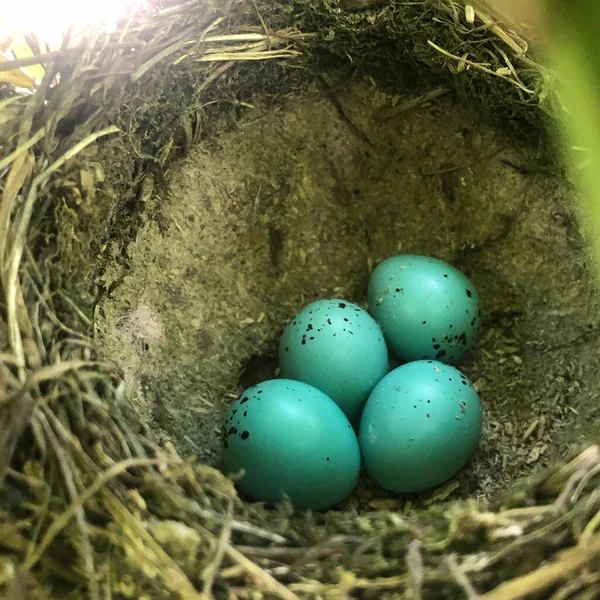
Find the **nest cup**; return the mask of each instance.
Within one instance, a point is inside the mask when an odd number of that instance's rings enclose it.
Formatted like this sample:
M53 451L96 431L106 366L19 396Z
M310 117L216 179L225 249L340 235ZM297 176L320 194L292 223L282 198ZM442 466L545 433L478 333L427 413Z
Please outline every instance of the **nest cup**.
M165 3L134 15L113 34L97 32L44 59L45 76L32 95L9 85L1 88L0 123L0 252L2 281L0 303L1 518L4 529L0 583L10 598L503 598L596 597L597 579L600 451L594 444L598 423L598 317L596 291L577 221L577 197L554 150L546 72L525 49L524 41L484 12L468 10L449 0L422 3L340 2L316 3ZM310 514L284 504L270 509L241 497L218 469L221 422L229 404L249 385L277 376L277 348L284 326L305 304L325 297L365 304L370 272L379 262L398 253L432 255L456 266L474 283L482 302L483 334L477 346L457 365L477 387L485 413L479 451L458 475L438 489L411 496L390 495L364 477L353 494L332 510Z

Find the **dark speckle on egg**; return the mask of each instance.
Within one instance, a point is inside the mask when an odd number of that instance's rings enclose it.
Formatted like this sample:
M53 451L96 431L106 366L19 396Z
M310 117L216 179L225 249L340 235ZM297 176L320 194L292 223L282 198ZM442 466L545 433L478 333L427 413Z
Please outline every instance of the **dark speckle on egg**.
M471 290L467 288L466 291L467 296L470 298L472 297L472 292Z
M436 359L438 360L444 357L447 353L446 351L442 349L443 350L439 350L436 355Z
M249 400L248 396L245 396L241 399L240 404L244 404L245 403Z
M347 307L347 305L348 304L341 302L338 304L339 308L343 309Z
M250 435L248 431L246 430L242 432L240 437L241 437L242 440L244 440L248 439L249 435Z

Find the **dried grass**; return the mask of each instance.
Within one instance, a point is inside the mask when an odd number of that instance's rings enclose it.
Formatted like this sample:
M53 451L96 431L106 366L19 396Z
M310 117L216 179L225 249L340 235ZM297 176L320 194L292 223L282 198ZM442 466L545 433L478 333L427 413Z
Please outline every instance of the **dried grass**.
M497 84L516 95L505 101L540 107L548 74L528 56L524 42L481 12L468 16L456 2L364 3L361 11L343 11L333 3L256 6L235 2L221 8L193 0L129 18L114 34L94 33L55 52L0 64L0 72L35 64L44 64L47 75L32 95L11 89L0 105L0 477L3 483L0 507L0 528L5 552L0 557L0 580L5 598L232 598L523 598L590 598L599 596L600 524L600 450L594 445L568 462L517 486L498 507L459 502L444 511L435 505L410 519L385 510L361 515L334 511L321 515L294 515L287 505L272 512L240 501L231 482L215 471L158 446L128 404L117 367L97 362L91 336L92 321L78 299L73 301L53 276L53 264L66 259L58 240L57 205L83 220L87 207L108 201L97 153L109 139L128 138L138 155L126 184L143 186L150 164L168 165L174 140L157 125L157 136L144 143L137 128L126 130L113 124L117 117L142 111L154 71L197 67L193 103L242 61L286 60L325 51L356 56L361 45L387 35L392 47L414 17L468 49L466 53L432 38L426 42L430 52L421 64L444 70L456 85L456 75L470 70L469 85ZM271 32L265 22L289 24ZM334 44L322 32L335 31ZM294 27L301 21L305 34Z

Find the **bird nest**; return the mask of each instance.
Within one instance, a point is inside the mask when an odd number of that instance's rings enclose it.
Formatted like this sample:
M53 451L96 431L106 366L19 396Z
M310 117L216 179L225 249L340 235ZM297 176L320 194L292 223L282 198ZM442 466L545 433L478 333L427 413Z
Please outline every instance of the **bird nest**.
M2 477L0 581L4 598L264 598L593 598L599 594L600 450L595 444L598 364L595 291L575 217L574 194L553 151L551 73L532 57L523 38L488 15L450 0L405 3L358 0L310 2L171 1L132 15L113 32L90 31L49 53L31 39L32 53L0 64L0 251L0 473ZM458 477L438 490L412 498L384 494L365 480L346 502L327 512L296 512L287 503L271 509L243 498L217 468L218 426L228 402L247 385L275 375L274 349L283 324L306 301L330 295L361 302L372 264L401 249L439 255L466 271L482 293L486 334L463 366L480 391L487 416L481 450ZM19 68L42 65L42 82L22 90Z

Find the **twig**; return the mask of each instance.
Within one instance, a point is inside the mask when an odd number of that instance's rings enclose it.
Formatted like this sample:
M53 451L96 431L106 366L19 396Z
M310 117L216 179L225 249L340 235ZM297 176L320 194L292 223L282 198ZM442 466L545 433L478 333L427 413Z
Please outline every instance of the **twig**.
M583 567L596 558L600 552L600 535L595 535L589 539L587 543L578 545L563 551L557 555L556 559L532 572L520 577L515 578L500 585L492 591L480 597L480 600L517 600L539 593L556 583L573 577L575 572Z
M333 89L321 74L316 74L316 78L327 96L334 106L339 116L351 129L361 139L370 146L373 148L374 144L364 131L361 130L346 113L346 112L339 101Z
M64 291L60 290L60 295L69 305L82 321L85 325L91 328L93 324L91 320L86 316L73 300L64 293Z
M67 373L67 372L85 368L97 367L103 364L87 361L82 361L74 360L44 367L35 372L28 380L31 385L36 385L43 382L55 379Z
M586 544L593 535L600 524L600 511L598 511L589 521L585 527L578 540L580 544Z
M198 92L201 92L208 87L211 83L217 79L235 64L233 60L229 62L223 63L218 67L209 75L205 78L203 82L199 84L198 88Z
M430 40L428 40L428 44L442 54L447 57L461 64L467 65L480 70L488 74L504 80L510 83L524 92L531 96L535 96L536 94L535 90L531 90L518 81L501 73L499 73L468 59L454 55L440 47Z
M203 590L206 600L211 600L213 583L217 572L222 562L225 555L227 544L229 544L232 529L233 513L233 501L230 501L227 509L226 520L221 532L214 558L205 570L204 575L204 585Z
M256 582L262 584L264 587L284 600L299 600L299 598L295 593L291 591L265 571L234 548L231 544L226 543L226 553L248 573L254 578Z
M312 581L290 584L290 589L303 593L316 594L321 594L317 597L323 597L322 594L326 594L326 598L348 598L348 594L354 590L389 590L407 587L407 577L403 575L399 576L385 577L370 579L355 579L349 584L344 585L342 592L340 584L324 584L318 581Z
M1 160L0 161L0 171L4 169L20 156L28 150L42 139L46 133L46 128L41 128L26 142L18 147L16 149ZM0 63L1 66L4 63Z
M383 121L393 117L399 114L413 109L445 94L449 92L450 88L442 86L428 92L422 95L404 102L393 107L378 110L373 115L374 121Z
M142 64L135 72L130 75L130 80L134 82L138 81L143 75L169 56L191 44L196 43L195 40L191 41L187 38L193 34L192 30L178 37L183 38L183 39L171 44L153 56ZM213 22L212 26L214 27L224 20L224 17L219 17Z
M71 509L65 512L62 516L68 515L62 527L57 527L55 535L47 535L53 531L53 526L61 522L60 517L51 525L38 547L38 552L41 548L36 560L30 563L30 559L37 555L31 546L29 554L22 567L25 571L29 571L34 564L42 556L44 551L55 537L68 523L71 518L75 517L81 537L81 555L84 571L87 578L90 594L92 600L100 600L99 589L95 573L94 560L85 514L74 480L71 466L69 462L70 455L64 453L56 436L49 422L44 417L42 424L46 435L54 452L61 471L64 484L67 493L72 502Z
M423 562L420 550L422 543L419 539L414 539L409 545L406 557L406 562L408 573L408 583L407 587L411 594L412 600L422 600L422 591L424 576Z
M234 61L255 61L280 58L293 58L301 55L300 51L292 50L275 50L271 51L263 50L265 51L249 52L228 52L222 53L206 54L194 60L196 62L211 62Z
M204 600L186 575L169 555L147 530L141 521L132 514L107 488L103 492L105 505L115 521L123 524L123 530L127 535L130 546L129 551L137 556L140 561L157 570L163 586L183 600Z
M268 49L271 50L271 37L269 31L260 11L256 2L256 0L252 0L253 7L260 21L268 43Z
M557 515L568 504L571 495L580 481L584 478L586 472L584 468L582 468L570 477L563 489L557 497L552 506L552 512Z
M233 521L232 528L236 531L243 533L248 533L275 543L282 544L286 543L288 541L283 536L251 524L238 521ZM217 516L222 519L222 516L215 513L212 517Z
M40 559L46 550L59 533L66 527L68 523L87 501L100 491L108 482L131 468L136 467L152 466L164 462L164 458L158 459L131 459L123 461L111 467L99 475L92 485L79 495L65 511L60 515L56 519L49 527L36 549L28 556L23 565L23 568L30 570Z
M74 48L73 49L50 52L50 53L34 55L34 56L17 59L6 62L0 62L0 72L9 71L25 67L39 65L43 65L56 59L66 55L66 53L74 53L78 51L78 49Z
M6 306L9 317L8 321L9 337L11 346L17 357L20 366L19 373L22 382L26 378L24 370L25 362L23 345L16 316L19 287L18 274L26 240L26 235L37 197L38 190L47 180L51 174L59 170L63 165L101 137L118 132L118 127L110 126L102 130L90 135L70 149L48 167L33 180L26 199L20 220L16 229L12 255L8 268L6 287Z
M457 583L464 591L468 600L480 600L480 596L475 590L465 573L462 571L457 563L454 555L450 555L445 558L445 562L447 566Z
M526 57L528 49L528 45L519 35L518 42L501 28L488 14L478 7L475 11L475 15L482 21L491 32L503 42L521 59Z
M584 489L592 478L600 472L600 465L596 465L586 473L579 483L576 490L573 493L572 502L577 502L577 501Z

